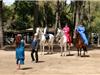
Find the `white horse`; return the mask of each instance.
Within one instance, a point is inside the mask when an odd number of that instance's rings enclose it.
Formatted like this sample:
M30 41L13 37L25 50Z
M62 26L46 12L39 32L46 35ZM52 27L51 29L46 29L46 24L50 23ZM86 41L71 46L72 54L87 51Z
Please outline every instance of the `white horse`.
M47 41L45 37L45 35L42 30L41 28L37 28L36 31L37 36L38 35L40 40L40 44L41 54L43 53L44 56L44 52L45 46L48 46L49 49L48 54L49 52L53 53L53 47L54 39L54 35L50 34L48 34L49 36L48 42L45 41Z
M67 54L66 53L68 48L66 47L68 47L68 43L66 41L66 36L64 35L64 31L58 28L57 31L56 38L56 42L57 40L60 45L61 49L61 57L62 55L66 56ZM70 55L70 51L68 49L69 53ZM64 47L64 51L63 49Z

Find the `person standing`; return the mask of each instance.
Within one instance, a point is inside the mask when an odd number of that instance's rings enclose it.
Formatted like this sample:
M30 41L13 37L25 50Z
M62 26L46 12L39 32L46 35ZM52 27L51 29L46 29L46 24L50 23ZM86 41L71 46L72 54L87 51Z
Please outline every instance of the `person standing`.
M18 34L15 39L16 45L16 59L17 69L20 69L20 65L24 65L25 56L24 52L25 48L25 44L24 40L21 36L21 34Z
M37 35L34 35L32 41L31 46L32 50L31 53L32 63L34 60L37 64L38 60L38 44ZM34 52L35 54L35 59L34 56Z

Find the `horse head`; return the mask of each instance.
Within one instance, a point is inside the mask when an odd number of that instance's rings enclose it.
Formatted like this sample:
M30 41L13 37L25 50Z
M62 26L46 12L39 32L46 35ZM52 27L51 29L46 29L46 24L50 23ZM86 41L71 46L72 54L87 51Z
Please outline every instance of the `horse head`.
M45 35L43 32L43 28L38 28L38 36L40 40L43 39L44 39L44 35Z
M81 37L78 31L76 31L76 39L80 39Z
M64 32L60 29L58 27L56 37L56 41L59 41L64 34Z

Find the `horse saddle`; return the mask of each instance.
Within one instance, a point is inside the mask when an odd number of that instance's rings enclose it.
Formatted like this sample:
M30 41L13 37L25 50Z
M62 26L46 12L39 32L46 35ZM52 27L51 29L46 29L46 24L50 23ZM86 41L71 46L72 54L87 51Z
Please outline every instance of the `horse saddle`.
M47 40L49 40L49 34L45 34L46 41Z

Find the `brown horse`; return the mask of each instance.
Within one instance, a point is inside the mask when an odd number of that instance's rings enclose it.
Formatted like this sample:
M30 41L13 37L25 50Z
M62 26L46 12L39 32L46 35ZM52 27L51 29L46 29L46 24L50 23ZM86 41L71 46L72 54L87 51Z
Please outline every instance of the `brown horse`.
M84 43L79 33L79 32L76 31L76 47L78 51L78 56L81 56L81 52L83 49L84 53L83 56L85 56L85 52L87 52L87 47Z

